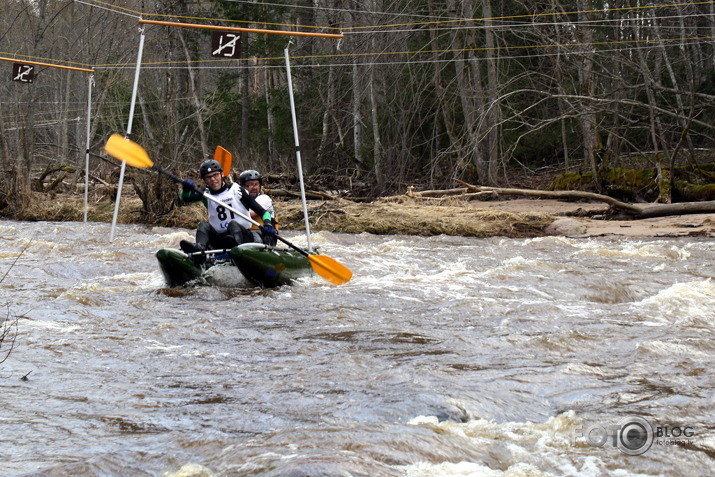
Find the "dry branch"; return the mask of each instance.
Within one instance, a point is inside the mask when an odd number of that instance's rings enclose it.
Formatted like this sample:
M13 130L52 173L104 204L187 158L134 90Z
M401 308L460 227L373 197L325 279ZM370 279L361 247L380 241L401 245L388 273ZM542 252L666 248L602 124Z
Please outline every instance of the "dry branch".
M91 179L104 185L104 186L110 186L110 184L99 177L99 176L90 174L90 177Z

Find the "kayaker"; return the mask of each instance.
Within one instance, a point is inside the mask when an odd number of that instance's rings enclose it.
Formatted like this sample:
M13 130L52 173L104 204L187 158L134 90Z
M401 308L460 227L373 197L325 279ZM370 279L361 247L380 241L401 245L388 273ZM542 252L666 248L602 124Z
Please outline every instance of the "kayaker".
M262 189L263 181L262 175L256 170L249 169L240 173L239 178L239 184L245 188L248 192L266 211L270 212L274 226L277 228L277 224L275 211L271 197L264 193ZM262 222L262 219L255 212L251 211L251 217L258 222ZM269 238L269 245L276 246L277 239L274 236ZM254 225L251 229L255 230L259 228Z
M221 249L234 247L243 243L254 242L264 243L271 242L276 234L272 215L253 198L244 187L236 183L226 184L223 177L222 167L218 161L211 159L203 162L199 167L200 176L207 188L203 191L198 188L195 182L189 179L183 180L183 189L179 196L182 203L190 203L202 201L208 210L208 221L199 222L197 226L195 244L185 240L180 241L180 248L187 253L199 252L214 248ZM210 194L223 203L247 216L253 211L262 219L263 223L262 229L251 230L252 223L213 201L206 200L202 193Z

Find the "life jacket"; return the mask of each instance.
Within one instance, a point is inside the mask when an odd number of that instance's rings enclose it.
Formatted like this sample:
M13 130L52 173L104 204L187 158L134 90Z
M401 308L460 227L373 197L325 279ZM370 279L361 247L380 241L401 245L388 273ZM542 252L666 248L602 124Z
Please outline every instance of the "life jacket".
M220 233L227 232L229 222L235 221L247 229L251 227L252 223L221 205L213 201L208 201L207 204L209 222L214 230ZM242 192L240 186L234 183L230 187L226 187L216 194L211 194L220 202L228 206L237 210L250 218L250 210L241 202Z
M275 211L272 204L272 200L265 194L261 193L254 199L265 209L271 213L273 224L274 222L274 228L279 229L277 217L275 215ZM257 218L256 221L263 226L263 222L262 218ZM260 228L256 225L252 225L251 230L257 230Z

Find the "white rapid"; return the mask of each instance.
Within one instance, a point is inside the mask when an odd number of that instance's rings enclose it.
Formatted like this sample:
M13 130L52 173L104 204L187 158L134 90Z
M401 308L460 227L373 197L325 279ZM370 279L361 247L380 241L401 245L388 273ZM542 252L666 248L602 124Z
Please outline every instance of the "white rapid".
M289 287L268 290L252 289L238 277L232 287L206 286L166 289L153 253L191 236L189 230L120 226L115 241L109 244L109 224L0 222L1 322L7 334L0 347L0 426L2 475L451 476L583 476L705 475L715 473L714 359L715 284L712 280L715 244L705 239L570 239L550 237L529 240L313 234L313 245L353 270L354 278L339 288L314 277ZM649 443L621 434L644 421L650 426ZM301 234L286 234L296 244L306 243Z

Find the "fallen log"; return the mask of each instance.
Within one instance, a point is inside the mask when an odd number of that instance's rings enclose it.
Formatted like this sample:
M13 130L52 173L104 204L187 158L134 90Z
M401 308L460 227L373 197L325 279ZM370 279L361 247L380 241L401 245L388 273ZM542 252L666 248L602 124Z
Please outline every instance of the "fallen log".
M623 218L638 220L643 219L669 216L708 213L715 213L715 201L693 202L687 202L671 204L662 204L642 206L626 203L605 195L581 191L548 191L525 189L503 188L472 185L458 179L455 181L472 191L477 192L491 191L498 194L562 200L586 200L603 202L609 205L611 209L622 214Z
M435 190L415 191L413 186L409 186L407 190L405 195L409 197L417 198L430 197L437 197L442 198L446 196L453 196L455 195L460 196L468 192L468 188L466 187L451 189L439 190Z
M278 197L301 198L301 193L283 189L264 189L263 192L271 196ZM317 200L325 199L326 200L336 200L340 198L329 194L321 192L313 191L306 191L305 193L306 199Z
M655 205L644 207L639 215L633 218L638 219L642 219L669 216L694 214L715 213L715 201L704 201L702 202L687 202L668 204Z
M467 187L443 190L436 190L414 191L414 186L409 186L405 195L414 199L424 199L434 201L445 201L457 199L466 200L471 200L477 198L481 198L495 195L496 193L492 191L474 192L470 192Z

